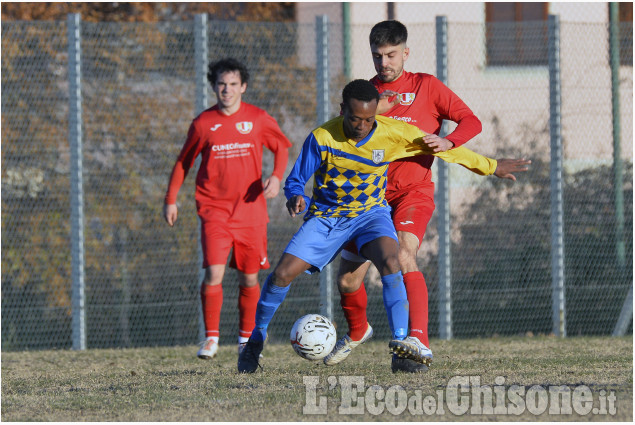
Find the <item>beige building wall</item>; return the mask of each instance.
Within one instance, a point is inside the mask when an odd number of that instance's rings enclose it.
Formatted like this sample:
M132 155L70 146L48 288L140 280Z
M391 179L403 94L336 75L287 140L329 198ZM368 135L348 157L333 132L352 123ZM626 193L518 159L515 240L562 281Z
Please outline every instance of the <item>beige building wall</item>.
M394 4L395 18L407 25L409 32L410 57L406 64L406 70L436 74L435 16L446 15L449 23L449 66L448 85L470 106L483 122L483 132L470 143L471 148L490 155L505 146L515 146L519 154L548 155L549 93L549 72L546 66L528 67L487 66L485 38L485 4L476 2L468 3L418 3L404 2ZM608 15L608 3L558 3L549 3L549 13L559 15L561 24L561 64L562 126L566 167L573 171L602 162L609 163L612 159L611 95L607 29ZM351 61L353 78L370 78L375 75L368 44L368 35L373 24L387 18L387 3L354 3L350 4L351 18ZM622 67L620 71L620 83L624 88L621 103L622 156L632 160L633 148L632 67ZM315 14L326 13L333 17L333 22L341 22L341 4L317 3L298 3L298 14L307 22L314 22ZM451 167L459 179L467 179L464 184L478 180L469 173L465 173L457 167ZM536 139L543 148L541 152L530 152L529 139Z

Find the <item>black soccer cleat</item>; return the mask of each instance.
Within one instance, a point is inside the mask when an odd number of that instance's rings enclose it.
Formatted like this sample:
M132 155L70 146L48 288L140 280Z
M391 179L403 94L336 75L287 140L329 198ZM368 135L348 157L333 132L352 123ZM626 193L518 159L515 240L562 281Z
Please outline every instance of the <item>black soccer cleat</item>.
M260 354L263 350L264 344L263 342L256 342L251 340L251 337L247 342L242 350L239 355L238 362L238 373L253 373L259 368L257 367L263 368L259 363Z
M393 373L401 372L412 373L426 373L430 368L426 365L407 358L401 357L395 354L392 354L391 369Z

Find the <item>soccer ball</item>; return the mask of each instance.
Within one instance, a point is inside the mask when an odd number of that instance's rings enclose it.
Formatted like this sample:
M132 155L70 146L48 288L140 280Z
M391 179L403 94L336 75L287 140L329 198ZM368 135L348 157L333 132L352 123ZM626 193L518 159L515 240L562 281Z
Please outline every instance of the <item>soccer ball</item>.
M335 345L336 341L336 329L329 319L321 315L315 314L308 314L298 319L294 324L291 330L290 337L290 341L293 348L298 355L309 360L319 360L324 358L331 352Z

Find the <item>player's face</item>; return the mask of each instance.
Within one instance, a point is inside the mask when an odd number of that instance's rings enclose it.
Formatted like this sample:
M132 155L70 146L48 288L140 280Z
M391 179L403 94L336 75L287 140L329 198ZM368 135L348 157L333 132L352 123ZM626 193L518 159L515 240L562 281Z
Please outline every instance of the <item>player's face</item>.
M379 78L384 82L392 82L402 75L405 61L406 61L409 55L409 49L403 44L398 45L385 45L383 46L371 45L371 51L375 69Z
M239 108L242 95L246 91L247 85L246 83L241 83L240 73L237 71L229 71L220 74L217 79L213 89L216 95L218 104L221 109L229 110L233 112Z
M373 100L370 102L354 99L350 99L348 105L342 103L343 115L344 119L343 120L344 132L347 137L357 142L361 141L369 134L373 127L375 121L375 117L377 106L377 101Z

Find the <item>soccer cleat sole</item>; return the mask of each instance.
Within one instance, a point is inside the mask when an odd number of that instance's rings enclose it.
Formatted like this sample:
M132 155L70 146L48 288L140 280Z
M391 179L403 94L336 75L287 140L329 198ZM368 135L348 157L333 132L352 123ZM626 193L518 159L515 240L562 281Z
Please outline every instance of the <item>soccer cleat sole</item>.
M414 361L423 364L428 367L430 367L432 363L432 359L426 357L420 356L416 351L409 348L399 345L391 341L389 344L390 352L397 355Z

